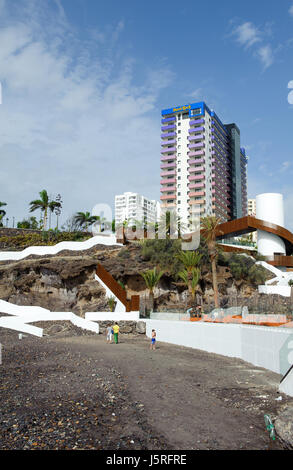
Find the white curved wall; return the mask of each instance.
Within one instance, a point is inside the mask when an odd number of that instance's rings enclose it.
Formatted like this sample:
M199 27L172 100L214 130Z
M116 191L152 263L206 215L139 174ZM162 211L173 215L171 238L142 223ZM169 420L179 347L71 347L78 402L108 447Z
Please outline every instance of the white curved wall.
M264 193L256 196L256 218L284 227L284 214L283 195L278 193ZM262 255L273 259L274 253L279 253L286 254L285 244L281 238L273 234L259 230L257 232L258 248L258 252Z
M80 251L89 249L98 244L110 246L124 246L116 242L116 235L111 235L107 236L99 235L82 242L72 241L74 242L61 242L55 245L51 246L32 246L27 248L20 252L0 252L0 261L13 260L20 260L30 255L36 255L40 256L56 254L64 250Z
M256 196L256 218L270 222L284 227L284 214L283 195L278 193L264 193Z

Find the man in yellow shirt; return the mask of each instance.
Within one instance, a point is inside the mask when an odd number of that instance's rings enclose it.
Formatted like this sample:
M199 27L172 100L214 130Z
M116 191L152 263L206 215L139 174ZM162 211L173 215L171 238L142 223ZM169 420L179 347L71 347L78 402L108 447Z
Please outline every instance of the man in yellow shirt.
M117 345L118 342L118 339L119 327L117 323L118 322L116 322L113 327L114 335L114 341Z

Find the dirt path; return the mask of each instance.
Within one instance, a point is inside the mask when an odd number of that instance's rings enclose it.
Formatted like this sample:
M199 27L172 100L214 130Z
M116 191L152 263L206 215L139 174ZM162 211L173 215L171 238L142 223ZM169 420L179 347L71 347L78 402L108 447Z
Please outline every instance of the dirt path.
M0 341L3 345L0 392L1 406L0 436L1 440L0 448L73 449L267 449L268 440L263 417L266 412L274 418L281 407L293 400L284 396L281 402L277 401L279 376L238 360L159 342L157 351L148 350L149 342L144 336L122 336L119 344L107 345L103 336L74 336L58 335L42 339L27 337L20 341L16 333L0 330ZM277 441L274 448L281 449L281 444Z

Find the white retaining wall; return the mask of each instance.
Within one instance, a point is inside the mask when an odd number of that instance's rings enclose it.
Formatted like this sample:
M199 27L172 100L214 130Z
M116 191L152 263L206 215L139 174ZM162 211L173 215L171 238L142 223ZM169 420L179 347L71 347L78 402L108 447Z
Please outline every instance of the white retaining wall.
M138 311L128 312L124 312L122 311L118 312L114 311L116 312L89 312L85 313L85 317L87 320L94 321L138 321L139 319L139 313Z
M99 325L86 319L80 317L71 312L52 312L41 307L31 306L20 306L1 300L0 301L0 312L12 315L12 317L0 317L0 326L15 330L29 333L38 336L43 336L43 330L39 328L26 324L28 323L42 321L59 321L61 320L70 321L75 325L84 329L97 333L99 333Z
M286 328L263 327L234 324L224 324L197 322L191 322L150 320L146 320L146 335L151 338L151 331L154 327L157 333L157 340L160 341L203 350L209 352L230 357L240 358L257 366L262 367L277 373L285 373L281 371L280 356L281 349L289 338L293 336L293 329Z
M258 286L258 291L259 293L268 294L276 294L281 295L286 297L290 297L291 293L291 287L289 286L281 286L277 285L275 286L265 285L262 285Z
M64 250L79 251L85 250L89 249L98 244L110 246L116 245L117 246L124 246L116 242L116 235L112 235L106 236L98 235L100 236L95 236L85 241L81 242L72 241L72 242L67 241L59 243L53 246L35 246L29 247L20 252L0 252L0 261L13 260L20 260L30 255L36 255L40 256L56 254Z

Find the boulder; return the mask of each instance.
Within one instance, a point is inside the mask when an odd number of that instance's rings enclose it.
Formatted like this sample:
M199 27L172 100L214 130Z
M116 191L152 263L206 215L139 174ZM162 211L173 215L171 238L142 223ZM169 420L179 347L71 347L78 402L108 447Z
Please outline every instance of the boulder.
M136 332L140 334L145 334L146 332L146 323L142 321L138 321L136 325Z

